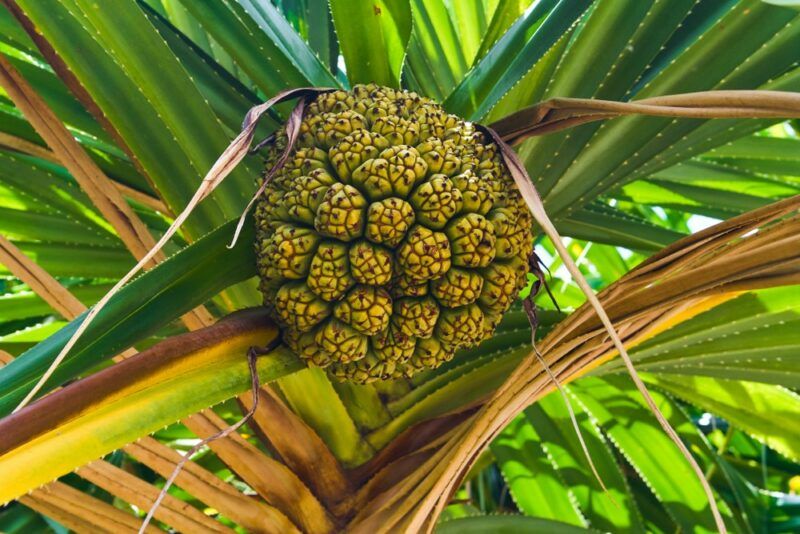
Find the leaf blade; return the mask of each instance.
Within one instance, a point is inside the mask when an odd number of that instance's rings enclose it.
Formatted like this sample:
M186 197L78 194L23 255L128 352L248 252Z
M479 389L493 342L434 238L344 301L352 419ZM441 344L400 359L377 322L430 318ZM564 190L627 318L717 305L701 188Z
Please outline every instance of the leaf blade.
M36 403L1 422L6 427L0 460L3 472L14 473L14 482L1 489L0 501L5 502L182 417L226 399L247 389L250 381L246 355L247 348L277 337L277 329L263 319L263 311L233 317L212 327L165 342L86 379L66 387L40 403ZM258 360L259 375L268 382L300 368L302 364L296 357L283 350ZM31 470L25 467L36 458L41 458L43 469ZM38 410L47 411L42 415L36 415Z
M352 84L373 82L377 84L396 88L400 86L400 75L408 42L411 34L412 18L410 4L404 0L377 0L373 2L353 2L349 0L330 0L330 6L336 31L347 70L347 76Z
M246 225L239 244L231 250L225 248L237 221L232 221L139 277L120 291L90 326L86 333L48 382L51 386L73 377L95 364L138 341L234 283L252 277L255 273L254 253L249 245L253 238L251 225ZM0 413L8 414L41 375L72 334L82 319L83 315L60 331L0 370Z

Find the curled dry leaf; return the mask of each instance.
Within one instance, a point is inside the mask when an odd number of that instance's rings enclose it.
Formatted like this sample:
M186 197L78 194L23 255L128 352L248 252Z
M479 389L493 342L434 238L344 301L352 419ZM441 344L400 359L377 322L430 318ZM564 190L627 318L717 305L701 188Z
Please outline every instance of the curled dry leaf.
M595 121L636 114L680 118L800 118L800 94L790 92L759 90L724 90L661 96L628 102L573 98L554 98L516 112L490 125L507 144L515 145L529 137L553 132Z

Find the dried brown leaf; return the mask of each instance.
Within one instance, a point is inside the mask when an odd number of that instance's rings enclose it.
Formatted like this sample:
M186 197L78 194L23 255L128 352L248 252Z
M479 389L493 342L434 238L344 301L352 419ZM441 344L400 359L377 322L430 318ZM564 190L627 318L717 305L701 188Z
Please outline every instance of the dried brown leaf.
M103 461L97 461L86 465L77 471L81 477L121 499L141 509L146 509L159 493L158 488L121 469ZM221 532L232 533L233 531L182 500L168 495L164 500L155 515L157 519L181 532Z
M281 532L295 528L286 516L273 507L245 495L232 486L226 483L194 462L187 462L175 481L177 485L201 501L212 507L250 532ZM165 446L153 438L147 437L123 447L126 452L165 478L170 476L181 457L179 453Z
M590 122L635 114L669 117L710 119L715 118L776 118L783 119L800 117L800 93L760 90L724 90L663 96L627 102L574 98L553 98L509 115L490 125L507 144L514 145L529 137L554 132Z
M328 507L333 506L348 495L352 489L341 465L324 442L307 424L288 408L270 387L262 386L259 398L259 405L250 424L259 435L266 441L282 460L320 499ZM252 395L248 393L238 397L245 411L252 407Z
M112 534L123 533L137 533L139 522L137 518L100 500L85 494L63 483L57 481L47 485L38 491L20 498L21 503L54 519L63 525L77 532L90 534L100 532ZM147 532L161 532L159 528L151 527Z
M326 510L308 488L289 468L277 461L264 455L254 446L235 433L230 439L211 442L209 446L223 462L232 467L238 476L251 487L268 503L278 508L284 513L304 531L324 533L336 531L335 523ZM206 411L202 420L191 415L192 426L210 435L226 428L228 424L211 411Z

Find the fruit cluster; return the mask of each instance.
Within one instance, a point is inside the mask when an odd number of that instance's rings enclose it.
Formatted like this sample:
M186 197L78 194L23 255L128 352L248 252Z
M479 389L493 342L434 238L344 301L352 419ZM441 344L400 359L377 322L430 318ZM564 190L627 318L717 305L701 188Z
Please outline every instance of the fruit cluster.
M321 94L307 106L297 141L285 166L270 181L256 208L258 270L266 306L282 327L285 343L310 364L326 368L334 377L362 382L410 375L451 359L457 349L475 345L489 336L526 281L527 259L532 247L532 219L495 145L469 123L447 113L434 102L415 93L362 84L352 89ZM267 170L273 166L286 147L286 132L280 132L268 153Z

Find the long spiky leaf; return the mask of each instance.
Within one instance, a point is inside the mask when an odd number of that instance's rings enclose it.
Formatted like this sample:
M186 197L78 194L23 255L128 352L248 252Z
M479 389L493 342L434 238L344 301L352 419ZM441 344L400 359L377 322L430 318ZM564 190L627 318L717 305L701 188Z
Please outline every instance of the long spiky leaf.
M245 119L242 132L235 138L207 173L191 200L153 247L149 249L134 267L114 285L110 291L91 309L70 339L35 385L13 411L17 412L30 402L44 385L92 321L116 293L156 256L190 215L195 207L214 190L247 154L254 135L259 118L277 103L293 98L318 93L317 89L302 88L284 91L262 104L251 109Z

